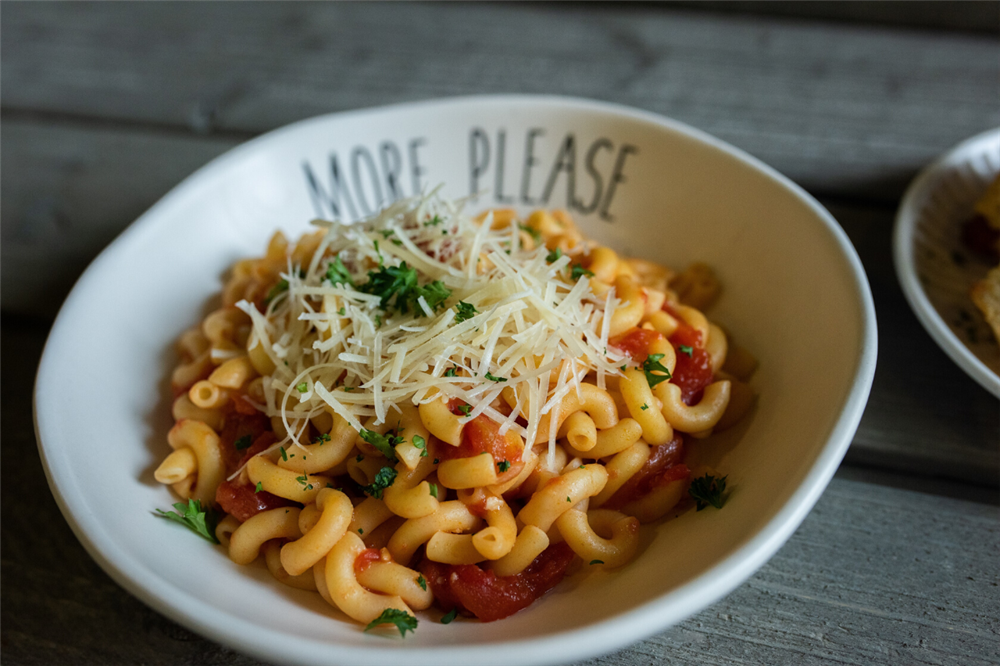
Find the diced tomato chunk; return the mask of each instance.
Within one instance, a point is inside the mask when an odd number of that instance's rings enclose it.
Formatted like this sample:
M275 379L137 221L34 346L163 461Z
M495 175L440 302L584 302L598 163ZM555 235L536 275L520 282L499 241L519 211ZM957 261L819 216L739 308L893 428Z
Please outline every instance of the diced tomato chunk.
M704 347L704 342L701 332L689 325L667 304L662 309L679 321L679 326L669 339L675 351L677 361L670 381L681 388L683 402L688 405L697 404L701 399L703 389L713 381L713 374L710 357ZM686 348L690 347L690 355L679 348L683 346Z
M270 420L263 414L255 410L253 414L244 414L237 411L232 411L226 415L224 427L219 434L221 451L226 464L227 472L231 473L237 469L244 454L244 449L237 449L235 445L237 441L246 442L243 438L249 436L249 443L255 442L263 433L271 430Z
M610 339L608 344L629 356L635 364L641 364L645 362L650 352L651 345L658 340L663 340L664 336L657 331L639 328L634 328L628 332Z
M627 504L644 496L668 477L671 481L679 474L679 478L684 478L688 474L686 466L682 464L685 451L682 433L676 432L673 439L664 444L650 447L650 457L642 467L604 504L603 508L618 509Z
M226 480L219 485L216 494L216 501L226 513L235 517L239 522L244 522L258 513L268 510L281 507L294 506L294 502L277 496L265 491L256 492L256 487L248 483L242 484L237 480L231 481Z
M491 453L498 467L498 483L515 477L523 467L522 457L523 443L519 436L511 430L500 436L499 425L484 415L479 415L464 425L460 447L454 447L446 444L436 448L435 453L442 460L473 457L485 452ZM499 467L505 460L510 466L504 465L506 471L500 472Z
M497 620L507 617L527 607L560 582L575 555L565 542L550 546L523 571L511 576L499 577L492 571L483 569L475 565L446 565L425 559L419 567L430 585L439 604L447 610L456 607L473 615L485 622Z

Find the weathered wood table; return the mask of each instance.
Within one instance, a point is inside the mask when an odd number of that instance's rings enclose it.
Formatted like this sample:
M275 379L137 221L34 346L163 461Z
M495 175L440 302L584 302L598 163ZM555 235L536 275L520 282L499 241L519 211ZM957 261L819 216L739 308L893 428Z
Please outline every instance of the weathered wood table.
M77 542L48 492L36 449L31 418L31 383L51 320L68 289L89 260L133 219L192 170L243 140L297 119L326 112L457 94L497 92L559 93L615 101L678 118L743 148L793 178L827 205L851 237L868 271L879 317L879 365L866 414L841 470L802 527L766 566L728 597L678 626L591 664L723 663L1000 664L1000 404L958 369L924 332L907 306L892 271L890 229L903 188L922 165L967 136L1000 124L1000 4L883 4L564 5L182 4L2 4L2 452L2 650L6 663L253 664L254 660L196 636L147 608L108 579Z

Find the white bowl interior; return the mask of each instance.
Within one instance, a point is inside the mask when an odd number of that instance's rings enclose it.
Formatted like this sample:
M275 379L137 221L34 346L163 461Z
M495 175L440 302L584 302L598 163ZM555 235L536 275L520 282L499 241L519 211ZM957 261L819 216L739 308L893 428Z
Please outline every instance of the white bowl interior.
M819 495L841 459L860 418L874 369L875 327L870 295L860 264L839 228L817 204L774 172L703 134L662 118L601 104L550 98L493 97L436 102L329 116L290 126L236 149L196 173L149 211L96 260L68 298L49 340L37 381L36 414L39 438L51 485L68 519L91 553L116 579L147 602L198 631L273 659L312 663L368 662L407 649L407 664L439 664L443 659L476 659L478 663L553 662L607 651L694 613L745 579L789 536ZM445 626L427 620L405 641L364 634L316 596L281 586L261 567L237 567L219 550L150 513L175 501L151 476L168 449L164 436L170 424L167 381L175 336L201 318L227 267L237 258L260 254L276 226L297 236L316 213L302 165L306 162L328 190L332 152L353 196L352 162L363 177L373 165L386 192L385 165L395 166L392 143L402 164L396 181L407 196L413 193L411 146L415 146L423 185L444 184L448 197L470 193L470 158L470 138L477 129L489 138L491 156L479 177L479 187L491 189L472 206L496 206L499 134L504 132L504 194L521 192L528 135L535 129L527 194L538 199L560 154L568 161L567 136L572 135L577 198L589 203L595 190L588 164L601 175L603 195L620 159L622 173L609 207L614 223L572 210L586 233L620 251L679 267L700 259L714 266L724 283L724 297L709 314L761 360L753 384L761 397L752 419L734 431L696 445L696 455L728 474L732 493L723 511L689 512L674 521L645 528L644 552L619 571L577 574L527 611L497 623L458 622ZM558 172L548 207L567 207L567 172ZM371 183L361 190L374 200Z

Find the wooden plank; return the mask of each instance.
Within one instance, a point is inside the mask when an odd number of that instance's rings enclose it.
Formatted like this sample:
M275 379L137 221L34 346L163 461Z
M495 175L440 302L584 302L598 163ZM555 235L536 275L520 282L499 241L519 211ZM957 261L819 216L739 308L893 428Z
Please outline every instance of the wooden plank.
M76 277L102 246L185 175L233 144L234 140L202 139L143 130L39 125L33 123L8 122L0 139L8 167L2 176L6 195L2 209L2 304L5 312L52 316ZM861 255L873 289L880 331L879 365L868 408L848 457L851 462L994 485L1000 478L1000 453L996 447L1000 424L996 400L960 371L923 330L904 299L893 269L890 244L894 211L888 207L856 205L838 200L826 200Z
M881 485L842 470L794 536L757 574L725 599L667 631L617 653L588 662L589 666L630 666L653 663L747 664L780 663L886 663L971 665L997 663L996 637L1000 627L1000 582L996 558L1000 543L1000 526L996 505ZM211 663L243 666L259 662L206 640L155 613L119 587L84 553L47 492L31 424L30 397L22 379L33 374L46 332L46 322L3 319L0 390L5 414L0 426L0 455L15 463L3 466L0 488L0 528L4 545L0 571L5 583L1 615L4 661L13 666L56 663ZM954 487L945 495L970 496L966 488ZM26 511L24 497L33 498Z
M1000 45L990 36L856 28L849 25L714 14L664 7L496 5L255 3L237 8L226 4L23 4L5 6L0 65L4 109L166 125L201 132L232 132L244 137L320 113L440 96L501 91L568 94L620 102L672 116L706 130L755 154L814 191L894 200L917 169L957 141L1000 123Z

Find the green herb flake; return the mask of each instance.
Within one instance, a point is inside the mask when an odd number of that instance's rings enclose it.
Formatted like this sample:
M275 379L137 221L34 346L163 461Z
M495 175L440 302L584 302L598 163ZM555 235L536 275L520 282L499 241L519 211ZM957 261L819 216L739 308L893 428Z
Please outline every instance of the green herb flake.
M627 368L627 364L623 364L620 368L621 372L625 372Z
M652 388L662 382L671 379L671 372L659 362L665 355L660 353L658 354L650 354L641 367L645 373L649 387Z
M358 528L358 533L359 535L363 535L364 531L363 528Z
M456 305L456 313L455 322L457 323L465 321L479 313L473 305L463 301L459 301Z
M553 263L562 257L563 255L561 248L557 248L552 250L547 254L546 259L547 263Z
M263 491L262 482L257 482L255 489L255 493L258 493Z
M392 485L397 475L396 470L391 467L386 466L381 468L375 477L373 483L363 488L364 492L377 499L382 499L382 494L384 489Z
M331 441L331 437L329 433L321 433L316 437L311 440L312 444L318 444L322 445L327 442Z
M505 382L509 381L505 378L493 376L489 371L485 375L485 379L498 383Z
M506 472L511 468L511 464L507 459L497 463L498 470L502 473Z
M566 501L569 503L571 503L571 499L570 496L567 496Z
M302 382L296 386L296 390L301 393L304 393L308 391L308 383L304 381L305 382Z
M189 499L187 503L181 502L173 504L177 512L170 512L157 509L155 514L181 524L205 539L216 544L220 543L215 534L215 528L217 521L217 517L212 509L202 510L200 500Z
M364 460L364 456L361 454L360 454L356 456L355 461L358 463L362 462Z
M434 214L433 218L423 223L425 227L436 226L440 224L444 221L440 216Z
M649 408L648 404L644 403L641 407L641 410L644 411L648 410Z
M680 353L684 354L690 358L693 356L693 349L691 346L683 345L679 345L677 350L681 352Z
M383 611L381 615L367 625L364 631L368 631L380 625L387 624L394 624L400 632L401 635L404 639L407 631L414 632L418 624L417 618L404 611L392 608L388 608Z
M338 313L341 316L346 316L346 308L343 306L339 308Z
M697 511L700 511L710 505L717 509L721 509L725 501L724 494L728 475L717 479L711 475L707 474L694 480L690 483L689 494L696 502Z
M427 589L427 582L424 576L423 575L419 575L417 579L417 583L421 588L422 590L426 591Z
M429 484L429 491L431 496L435 498L438 498L439 494L438 487L436 484Z
M395 229L383 229L385 230L381 230L378 232L382 235L383 239L387 239L395 233Z
M594 277L594 273L590 270L586 269L580 264L573 264L571 271L571 278L574 282L585 276L589 278L590 277Z
M457 366L452 366L452 367L446 370L443 376L446 377L457 377Z
M279 447L279 451L283 461L287 461L288 460L288 456L286 451L283 447Z
M449 624L456 618L458 613L457 608L454 608L441 618L440 623L445 625Z
M604 561L597 559L593 559L595 560L591 560L589 564L591 565L604 564Z
M376 329L381 328L382 324L382 320L381 315L376 315L374 318L374 324Z
M330 281L332 285L345 284L352 286L355 284L349 272L339 256L328 264L326 272L326 279Z
M244 450L250 447L252 443L252 436L249 434L240 437L235 440L234 443L236 450Z
M469 405L460 405L458 408L460 412L464 415L468 416L472 410L472 407Z
M386 458L393 462L398 460L394 450L395 446L404 442L404 438L395 434L392 430L384 435L368 430L361 430L360 435L363 440L375 448Z
M412 439L412 443L414 447L421 450L421 457L427 457L428 451L426 445L426 440L422 437L418 435L414 435Z

